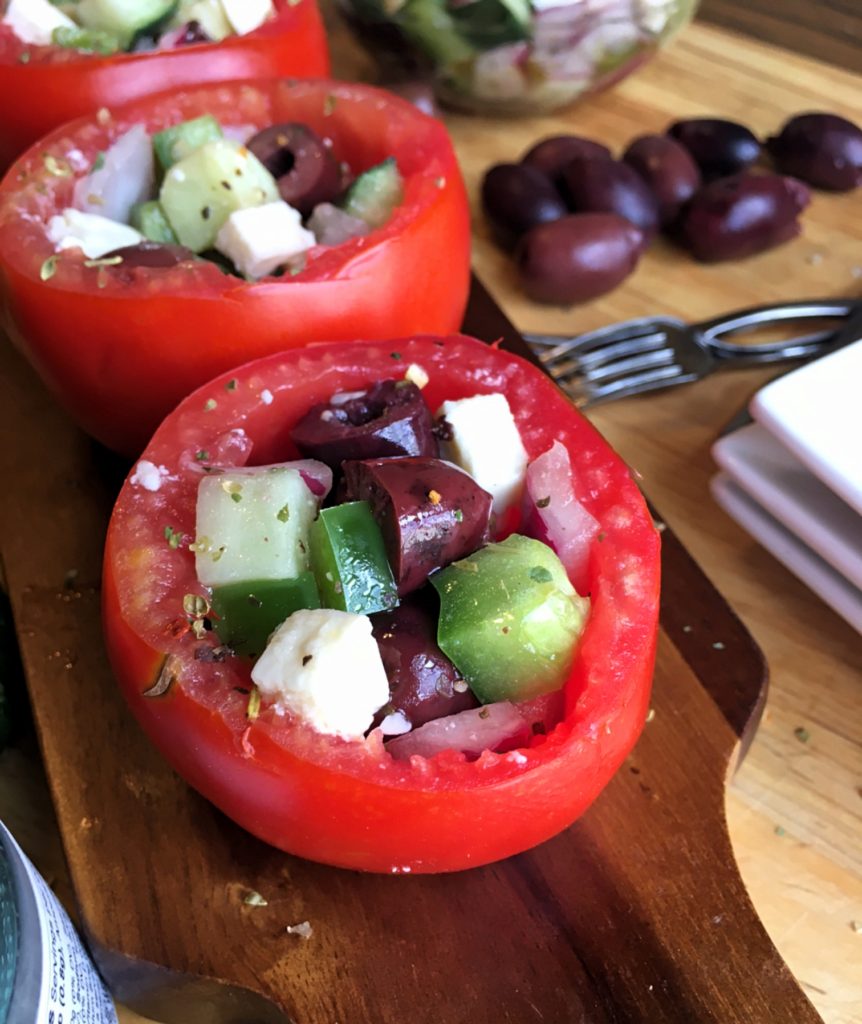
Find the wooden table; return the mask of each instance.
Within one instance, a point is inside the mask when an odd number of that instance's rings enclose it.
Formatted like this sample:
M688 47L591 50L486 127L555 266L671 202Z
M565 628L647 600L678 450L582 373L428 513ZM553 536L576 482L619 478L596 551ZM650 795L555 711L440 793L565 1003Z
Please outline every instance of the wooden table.
M738 528L711 501L706 484L713 471L708 446L768 374L748 371L722 375L688 388L596 409L591 418L641 474L652 501L754 633L771 666L772 684L766 717L744 764L730 786L727 813L742 873L768 931L827 1024L862 1023L861 938L853 924L862 921L862 882L859 685L862 680L862 644L855 633ZM632 85L558 117L519 122L494 122L457 117L448 119L473 197L483 169L494 160L515 158L531 140L555 130L579 131L619 145L627 138L641 98L653 106L648 129L660 130L675 113L689 110L688 98L679 96L679 112L656 101L669 77L689 72L706 59L716 59L728 77L717 81L713 112L745 119L762 132L769 128L757 96L785 72L786 58L742 40L734 43L709 28L694 27ZM676 255L659 246L630 283L612 296L575 311L539 309L519 296L509 262L491 243L477 213L474 266L520 328L587 329L613 319L659 311L695 318L764 298L789 298L779 273L751 277L745 268L727 269L710 278L692 268L700 283L696 303ZM851 66L860 54L842 38L862 18L839 4L788 3L786 20L775 22L768 1L705 0L704 16L767 36L778 26L784 44ZM62 897L71 902L62 855L33 743L28 741L0 757L0 811ZM858 101L862 88L851 76L796 60L795 84L780 91L788 114L811 103L814 95L836 110ZM830 253L819 236L799 242L782 258L810 262L811 293L834 293L851 280L849 246ZM836 224L850 215L835 203L825 208ZM701 305L706 280L714 281L711 309ZM340 49L342 68L355 67L356 55ZM851 200L857 226L862 212L858 195ZM123 1024L142 1020L121 1010Z

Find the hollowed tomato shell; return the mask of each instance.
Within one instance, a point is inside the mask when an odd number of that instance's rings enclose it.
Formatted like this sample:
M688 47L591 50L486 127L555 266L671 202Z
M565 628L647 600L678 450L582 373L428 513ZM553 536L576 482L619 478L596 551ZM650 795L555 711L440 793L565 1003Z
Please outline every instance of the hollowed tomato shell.
M63 406L84 429L111 448L131 455L138 454L162 418L179 400L213 376L256 357L318 341L386 338L422 330L446 333L460 326L469 287L469 213L465 190L452 146L443 125L400 98L368 86L320 81L281 81L228 83L164 94L101 116L79 120L52 133L11 167L0 188L0 282L6 328ZM55 255L44 228L50 217L70 204L74 182L88 171L96 156L132 125L144 122L152 131L209 112L228 126L259 127L286 121L301 121L332 142L334 153L357 173L393 156L404 179L404 200L381 228L332 248L314 247L300 272L250 283L222 272L214 262L199 260L160 270L94 265L77 249Z
M375 872L443 872L484 864L525 850L565 829L593 802L633 747L647 715L657 635L660 539L628 468L547 377L526 362L470 338L443 338L420 337L381 344L323 345L255 361L193 393L161 425L143 456L159 472L159 490L146 490L136 469L122 488L109 528L104 565L104 624L109 654L119 684L138 721L174 768L196 789L247 830L282 850L329 864ZM402 374L411 362L423 367L431 379L423 393L433 411L444 400L497 391L506 395L531 459L560 439L571 454L575 495L598 520L602 529L590 552L588 578L592 609L564 688L565 718L546 735L536 735L527 748L502 754L486 752L473 763L452 752L397 763L385 751L376 732L366 741L350 742L318 734L300 722L266 707L255 721L247 720L249 669L234 658L212 662L195 651L218 644L216 635L197 640L183 612L184 595L206 593L195 577L193 553L195 500L203 453L214 463L263 464L296 456L288 437L290 427L310 406L336 393Z

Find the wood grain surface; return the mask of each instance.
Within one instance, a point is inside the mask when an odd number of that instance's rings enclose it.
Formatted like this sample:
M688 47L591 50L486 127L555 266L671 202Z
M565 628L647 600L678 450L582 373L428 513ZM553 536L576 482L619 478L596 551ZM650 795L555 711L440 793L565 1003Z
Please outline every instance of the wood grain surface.
M746 883L768 931L828 1024L857 1024L861 1021L860 938L853 924L862 920L862 882L859 689L862 676L862 651L857 635L715 508L708 495L709 445L767 374L747 371L713 378L693 387L594 410L594 421L643 475L646 489L672 527L751 627L771 663L772 688L764 722L746 761L730 787L727 806L733 844ZM686 111L738 117L766 132L795 111L817 107L858 115L862 102L858 78L696 25L663 56L615 92L556 117L521 123L449 118L472 193L486 164L517 155L532 139L559 129L588 133L620 144L637 131L654 130ZM697 318L757 301L860 292L860 199L856 197L818 197L807 215L805 236L783 250L734 267L704 268L687 263L674 251L660 247L647 257L637 275L614 295L577 311L541 310L520 298L508 261L492 247L477 211L476 267L521 329L574 330L657 310ZM31 748L9 750L0 760L0 812L66 900L70 895L58 838L50 826L50 809ZM832 39L833 4L807 4L821 12L814 33ZM736 28L744 28L750 11L762 7L768 15L779 6L754 0L737 8ZM836 46L823 56L852 68L856 52ZM704 622L681 622L711 644L723 642ZM65 679L64 649L59 645L44 656L57 663L57 685ZM724 3L705 1L704 15L718 17ZM355 53L343 58L342 70L359 66ZM55 492L44 482L44 501L55 501ZM813 52L804 32L797 45ZM123 1010L123 1022L139 1019ZM66 523L59 510L58 534ZM771 1021L797 1020L775 1014Z

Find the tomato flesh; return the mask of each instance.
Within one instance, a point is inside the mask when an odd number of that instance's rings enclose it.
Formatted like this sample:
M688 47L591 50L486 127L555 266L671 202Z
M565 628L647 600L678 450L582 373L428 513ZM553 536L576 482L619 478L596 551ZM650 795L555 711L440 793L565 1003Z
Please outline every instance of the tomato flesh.
M424 330L448 333L461 323L469 286L469 215L465 189L445 127L404 101L371 87L324 82L275 81L207 86L153 97L117 111L113 117L90 117L53 133L12 167L0 187L0 296L4 301L4 324L62 405L83 428L110 447L130 455L138 454L160 421L181 398L213 376L250 359L312 342L382 338ZM138 122L153 130L210 112L226 126L262 127L286 121L302 122L332 142L334 154L358 172L394 156L404 179L405 199L382 228L334 247L316 247L308 252L305 269L292 276L249 283L223 273L208 260L160 269L92 266L77 249L61 253L53 266L53 247L43 227L51 216L70 204L74 182L118 136Z
M226 390L227 377L219 378L186 399L158 430L143 456L163 470L161 487L153 493L127 479L111 519L105 556L104 619L108 648L118 682L139 721L176 770L235 821L267 842L300 856L340 866L378 872L457 870L497 860L533 846L565 828L589 806L629 752L641 730L648 707L658 621L659 539L645 504L625 465L550 381L527 362L471 339L419 337L380 344L327 345L258 360L230 374L237 386ZM195 495L202 470L195 451L223 452L222 462L264 464L294 458L289 429L312 404L400 375L411 362L422 366L431 378L423 395L433 411L445 400L498 391L506 395L531 460L559 440L571 455L575 495L602 526L591 548L587 578L592 607L565 684L563 718L547 735L533 737L528 747L502 754L486 752L473 762L454 752L396 762L384 750L378 733L352 743L316 733L299 721L265 708L252 723L247 718L248 667L236 659L214 661L194 656L198 644L218 644L217 636L200 641L184 619L183 598L190 593L206 594L194 575L193 543ZM160 676L172 682L164 696L144 696ZM167 523L183 537L174 547L164 539ZM239 429L242 444L226 441Z

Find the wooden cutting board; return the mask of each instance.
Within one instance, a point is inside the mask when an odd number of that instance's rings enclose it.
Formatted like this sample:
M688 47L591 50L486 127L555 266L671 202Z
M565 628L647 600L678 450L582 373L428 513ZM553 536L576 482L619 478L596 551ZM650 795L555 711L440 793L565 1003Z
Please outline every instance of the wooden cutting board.
M578 824L538 849L490 867L440 877L366 876L300 861L267 847L231 824L170 771L140 733L113 684L102 644L99 614L100 549L111 504L125 467L69 426L16 352L3 346L0 409L3 436L17 439L0 453L6 493L0 514L2 549L36 720L85 933L117 999L168 1024L373 1024L408 1020L413 1024L672 1022L676 1024L810 1022L820 1020L779 957L757 919L734 864L723 815L725 779L755 723L765 695L765 667L754 642L670 532L664 531L664 598L652 720L635 752L597 803ZM476 289L465 327L474 334L518 347L517 335L482 289ZM307 939L287 930L307 920L313 932ZM251 891L263 895L266 907L246 904Z

